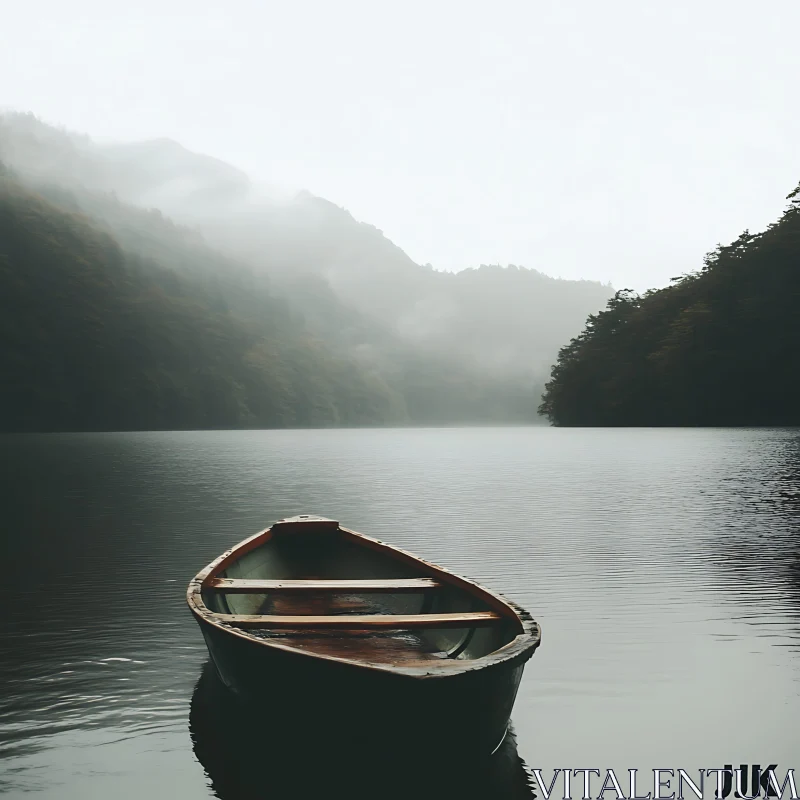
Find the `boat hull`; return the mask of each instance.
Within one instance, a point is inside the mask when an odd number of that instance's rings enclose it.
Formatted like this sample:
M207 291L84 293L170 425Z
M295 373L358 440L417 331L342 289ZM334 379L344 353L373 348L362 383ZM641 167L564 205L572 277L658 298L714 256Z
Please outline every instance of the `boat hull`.
M297 726L307 732L310 726L321 739L348 737L355 746L402 746L405 751L434 748L489 756L504 740L527 657L449 674L439 667L428 676L410 675L350 663L319 659L307 654L271 646L216 626L196 615L212 661L221 680L242 702L264 706L269 725Z
M353 747L350 741L341 736L323 741L315 740L313 725L297 726L291 731L265 724L262 711L239 703L221 683L212 664L206 663L192 696L189 719L189 729L195 755L206 771L214 795L222 800L259 800L276 797L309 800L341 797L350 800L486 800L493 798L508 800L530 800L536 796L511 728L499 750L491 757L479 760L467 754L443 754L436 748L426 754L409 753L403 748L371 748Z

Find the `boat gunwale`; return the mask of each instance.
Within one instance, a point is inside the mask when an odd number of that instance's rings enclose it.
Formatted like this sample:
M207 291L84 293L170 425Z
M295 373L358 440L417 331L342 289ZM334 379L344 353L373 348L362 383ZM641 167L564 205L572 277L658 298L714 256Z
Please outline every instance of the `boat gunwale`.
M339 525L336 531L349 540L375 550L383 551L407 563L420 564L432 570L446 584L458 586L474 596L479 596L491 607L506 617L513 617L522 629L511 641L494 651L478 658L466 660L448 660L446 669L439 665L405 667L306 651L273 639L264 639L252 634L247 630L221 622L203 601L202 593L211 579L218 577L218 573L247 553L267 542L273 536L273 527L288 520L280 520L272 525L246 538L213 560L191 580L187 589L186 598L190 609L199 622L251 643L288 652L311 659L324 660L362 669L424 679L445 678L503 665L514 666L531 658L541 642L541 628L529 613L512 601L473 581L401 548Z

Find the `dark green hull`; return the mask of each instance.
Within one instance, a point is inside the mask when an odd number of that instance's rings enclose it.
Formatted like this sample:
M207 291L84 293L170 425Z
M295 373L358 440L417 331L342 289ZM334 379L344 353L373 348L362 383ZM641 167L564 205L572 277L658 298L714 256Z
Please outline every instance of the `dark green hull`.
M334 737L348 736L354 741L372 740L377 737L388 745L392 740L415 751L433 747L484 755L491 754L501 743L508 727L524 665L503 663L461 674L421 678L321 660L308 655L279 650L230 635L200 622L211 658L224 685L246 702L257 704L268 710L271 725L313 724L318 731Z
M480 800L529 800L535 797L530 776L517 751L516 740L512 729L493 756L480 758L439 747L422 752L374 736L367 742L355 743L345 734L332 736L297 717L289 727L277 726L271 713L265 716L260 706L238 701L221 683L212 665L208 663L193 693L190 715L190 729L195 755L206 770L214 794L222 800L318 800L322 798L346 798L350 800ZM412 742L419 729L419 722L408 733Z

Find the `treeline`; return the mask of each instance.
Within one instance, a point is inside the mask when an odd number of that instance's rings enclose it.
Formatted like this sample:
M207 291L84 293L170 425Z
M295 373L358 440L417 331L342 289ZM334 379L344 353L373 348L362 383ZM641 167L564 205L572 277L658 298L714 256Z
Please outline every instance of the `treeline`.
M677 279L671 286L639 296L629 291L618 291L603 312L589 317L585 330L560 351L539 410L558 426L781 426L800 425L800 186L786 198L792 202L779 220L757 235L745 231L736 241L709 254L700 272Z

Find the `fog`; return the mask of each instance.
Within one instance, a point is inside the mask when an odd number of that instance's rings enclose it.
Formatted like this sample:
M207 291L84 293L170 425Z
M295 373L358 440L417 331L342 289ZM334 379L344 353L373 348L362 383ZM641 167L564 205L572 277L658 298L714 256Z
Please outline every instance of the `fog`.
M9 396L5 423L11 429L205 427L505 423L535 423L543 387L560 348L581 331L588 315L600 310L614 291L609 283L555 279L533 269L489 264L450 273L416 263L380 230L332 202L304 190L294 193L264 185L214 156L197 153L168 138L113 144L42 121L30 112L0 115L0 233L7 238L4 324L14 339L5 356L15 392Z
M794 0L775 0L757 6L738 0L650 4L628 0L563 2L437 3L300 2L200 4L183 0L145 1L125 7L87 0L67 4L41 1L6 8L0 34L0 103L108 141L145 141L164 137L237 166L260 186L307 189L379 228L415 262L455 271L485 263L520 263L555 276L591 279L639 289L667 284L670 277L700 267L704 253L748 228L761 229L778 215L800 172L800 110L794 100L800 56L795 40L800 8Z
M271 280L273 290L305 316L314 333L331 336L320 316L336 317L336 333L363 317L365 327L346 343L347 356L365 360L367 353L385 369L398 357L391 340L420 353L430 353L483 374L542 386L561 346L580 332L588 314L599 311L613 291L609 284L555 280L534 270L485 265L453 274L417 264L373 225L356 220L347 210L305 191L294 193L253 182L244 172L209 155L194 153L168 138L134 143L94 142L91 137L47 125L30 114L11 113L0 117L0 158L38 190L52 183L77 194L78 207L103 223L128 249L164 259L141 241L141 237L157 238L160 234L146 224L135 240L128 236L133 224L122 208L110 216L102 198L110 193L116 200L143 208L157 208L170 219L202 234L209 246ZM325 301L319 292L333 292Z

